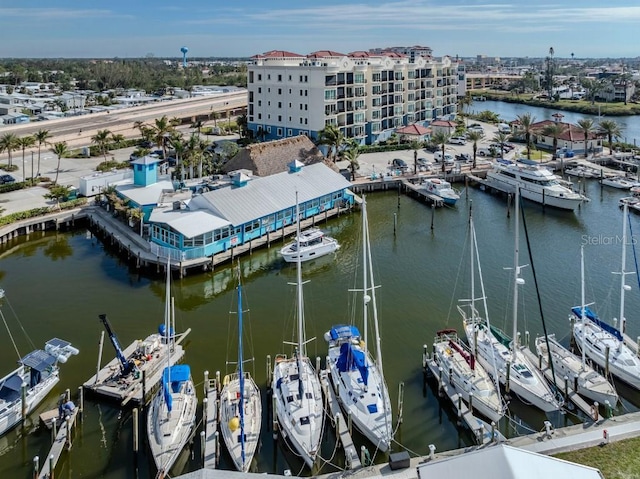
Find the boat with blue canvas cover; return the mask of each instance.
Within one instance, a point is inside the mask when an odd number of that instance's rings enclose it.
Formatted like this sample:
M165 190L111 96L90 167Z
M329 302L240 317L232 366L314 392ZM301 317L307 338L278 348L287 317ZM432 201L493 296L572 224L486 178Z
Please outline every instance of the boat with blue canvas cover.
M613 376L637 389L640 389L640 358L625 344L624 337L626 323L625 310L625 292L631 288L626 283L625 277L635 272L626 270L626 248L628 240L627 229L630 220L629 216L628 205L624 203L622 230L622 249L621 270L614 273L620 275L620 310L617 326L612 326L598 317L596 313L586 306L576 306L571 309L573 315L581 320L574 321L573 327L573 333L576 343L583 353L601 367L608 370Z
M379 450L384 452L390 449L393 437L392 412L387 386L384 380L375 291L372 269L366 207L366 201L363 197L362 209L363 223L363 288L354 291L362 293L363 317L363 336L355 325L338 325L331 328L325 335L325 339L328 343L327 367L329 371L332 384L346 417L350 417L357 429ZM374 329L376 358L373 357L367 345L367 333L369 308L371 308Z
M163 371L161 385L148 410L147 417L147 435L150 449L156 465L158 473L156 477L163 478L167 476L194 431L197 406L197 397L189 366L185 364L177 365L170 365L170 353L167 357L167 366ZM172 304L170 294L170 269L167 263L167 275L165 305L164 342L171 351L175 344L174 328L171 324L173 316Z
M0 380L0 436L24 420L42 401L51 391L59 381L59 363L66 363L70 356L77 355L79 351L68 342L57 338L54 338L46 342L44 350L36 349L21 358L16 348L19 359L17 368ZM7 321L0 307L0 314L6 326ZM4 290L0 290L0 298L4 298ZM11 332L7 329L9 335L15 346Z

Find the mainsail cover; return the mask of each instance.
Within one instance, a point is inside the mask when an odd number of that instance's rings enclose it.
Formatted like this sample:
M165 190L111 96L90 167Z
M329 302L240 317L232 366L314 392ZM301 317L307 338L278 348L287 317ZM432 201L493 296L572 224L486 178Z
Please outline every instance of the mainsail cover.
M358 369L360 373L363 383L367 386L368 378L368 369L366 363L366 357L364 352L355 345L350 342L346 342L340 345L340 355L337 362L337 367L340 372L344 372Z

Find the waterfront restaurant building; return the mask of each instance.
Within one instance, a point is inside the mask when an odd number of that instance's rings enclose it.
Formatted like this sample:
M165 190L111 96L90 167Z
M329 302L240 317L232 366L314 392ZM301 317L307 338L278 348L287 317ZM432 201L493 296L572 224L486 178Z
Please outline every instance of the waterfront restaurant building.
M352 206L355 198L349 188L350 184L342 175L323 163L306 164L294 159L286 171L264 177L250 176L250 172L241 170L230 174L230 184L208 192L195 193L188 199L165 203L152 209L148 220L152 249L158 256L169 256L177 260L186 260L207 257L223 252L274 232L295 223L296 198L298 202L300 218L305 219L335 208Z

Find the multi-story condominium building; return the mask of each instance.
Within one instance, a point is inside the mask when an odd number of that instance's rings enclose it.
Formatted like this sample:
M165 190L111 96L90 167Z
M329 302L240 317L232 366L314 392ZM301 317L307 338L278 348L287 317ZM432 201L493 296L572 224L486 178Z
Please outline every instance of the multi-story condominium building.
M435 118L455 116L457 106L457 65L447 57L437 60L418 56L412 62L406 55L393 52L372 53L363 51L344 54L331 51L320 51L305 55L281 51L271 51L254 57L248 67L248 127L258 139L270 140L304 134L314 139L328 125L336 125L346 137L355 139L362 144L373 144L390 136L396 128L412 124L426 126Z

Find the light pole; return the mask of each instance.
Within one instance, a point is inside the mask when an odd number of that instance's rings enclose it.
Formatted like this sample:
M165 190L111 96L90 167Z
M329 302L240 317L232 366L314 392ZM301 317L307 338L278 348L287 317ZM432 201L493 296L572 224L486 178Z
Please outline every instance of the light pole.
M31 179L33 182L34 176L34 153L32 150L31 155Z

